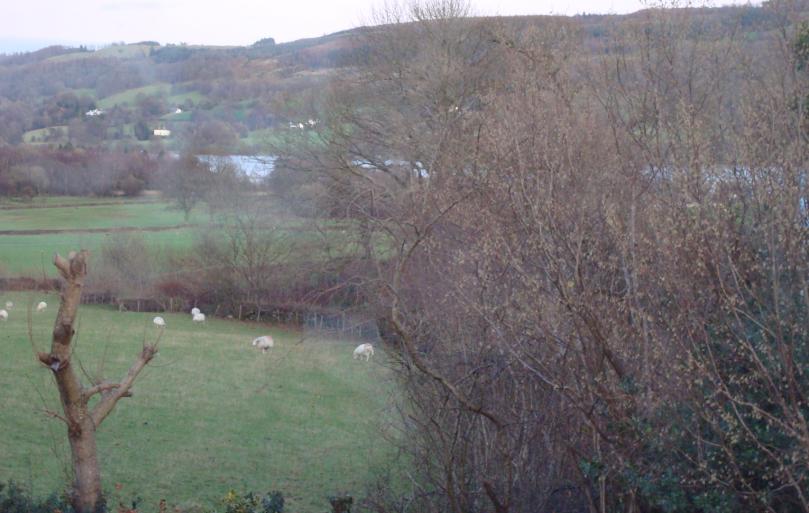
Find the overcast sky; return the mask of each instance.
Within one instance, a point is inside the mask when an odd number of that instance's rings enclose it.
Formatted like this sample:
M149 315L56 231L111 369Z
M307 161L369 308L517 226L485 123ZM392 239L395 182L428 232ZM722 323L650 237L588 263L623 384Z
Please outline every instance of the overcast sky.
M0 21L0 51L28 50L48 44L106 44L119 41L130 42L153 39L162 43L177 43L227 45L246 45L266 37L273 37L280 42L321 35L366 24L374 7L383 6L383 0L0 0ZM471 0L474 13L484 15L534 14L625 13L643 8L642 1L634 0Z

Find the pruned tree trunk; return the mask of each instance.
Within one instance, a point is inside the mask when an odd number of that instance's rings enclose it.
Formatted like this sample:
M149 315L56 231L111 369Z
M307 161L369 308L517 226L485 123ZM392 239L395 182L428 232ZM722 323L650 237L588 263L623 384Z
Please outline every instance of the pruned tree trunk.
M65 422L72 455L72 468L74 476L71 499L74 509L79 513L95 513L102 504L101 482L95 435L97 429L121 397L131 396L130 389L140 371L155 355L160 337L152 344L144 343L141 353L120 383L105 382L98 376L95 383L88 387L83 386L71 360L73 349L71 345L75 331L74 327L85 277L87 272L86 264L88 253L83 250L79 253L71 252L67 261L57 254L54 259L54 264L66 282L61 295L60 304L53 331L51 351L38 353L39 360L53 371L63 410L63 415L49 411L51 416L58 418ZM89 399L97 393L102 396L91 411L88 407Z
M102 497L101 487L100 470L98 461L95 434L95 427L89 415L86 415L78 430L68 434L72 456L72 466L74 477L72 500L74 508L78 511L91 512L97 511Z

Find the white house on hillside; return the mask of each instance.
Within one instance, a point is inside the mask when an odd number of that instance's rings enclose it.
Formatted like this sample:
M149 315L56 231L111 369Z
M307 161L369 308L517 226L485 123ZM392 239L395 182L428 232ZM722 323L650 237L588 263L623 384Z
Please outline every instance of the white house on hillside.
M168 137L171 135L171 131L167 129L163 128L157 128L159 129L154 129L153 134L154 136L161 137Z

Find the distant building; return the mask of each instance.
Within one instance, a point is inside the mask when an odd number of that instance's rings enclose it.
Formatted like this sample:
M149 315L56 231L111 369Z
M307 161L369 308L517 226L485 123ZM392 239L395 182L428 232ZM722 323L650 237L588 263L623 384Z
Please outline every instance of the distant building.
M87 111L84 116L93 117L99 116L103 114L103 111L99 109L92 109L94 110Z
M291 129L298 129L303 130L307 125L313 127L319 124L319 120L311 119L307 119L306 123L300 122L288 122L288 127Z
M184 111L182 109L178 107L178 109L177 107L174 113L176 114L180 114Z
M161 137L168 137L171 135L171 131L167 129L161 128L157 129L154 129L153 134L154 136Z

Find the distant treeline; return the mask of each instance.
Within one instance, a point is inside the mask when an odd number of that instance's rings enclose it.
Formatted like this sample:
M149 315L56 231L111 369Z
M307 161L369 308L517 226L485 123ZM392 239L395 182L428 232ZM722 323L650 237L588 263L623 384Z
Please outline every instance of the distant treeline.
M146 151L117 151L98 149L32 147L0 147L0 195L32 197L41 194L76 195L110 195L114 194L135 195L154 182L161 158L149 155Z

